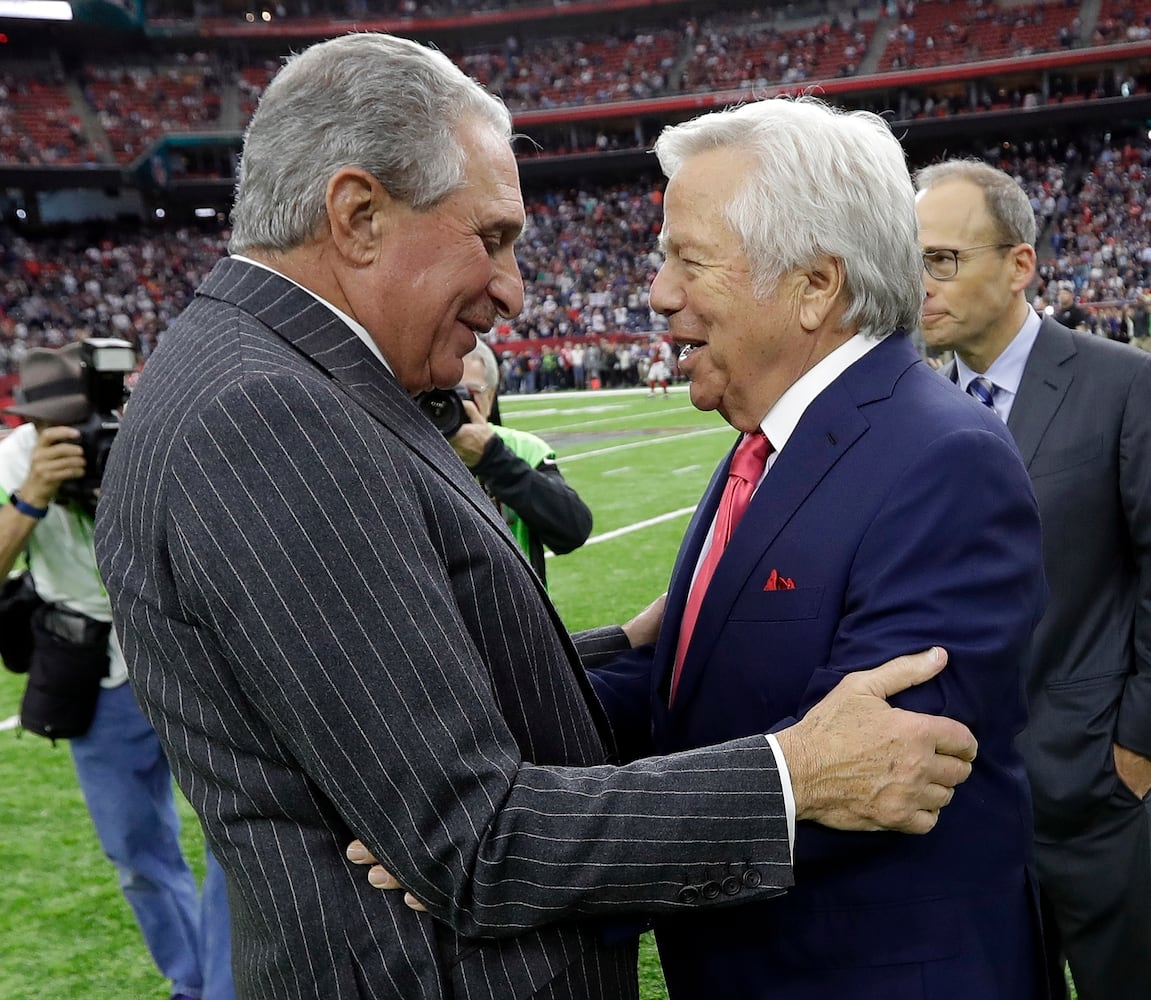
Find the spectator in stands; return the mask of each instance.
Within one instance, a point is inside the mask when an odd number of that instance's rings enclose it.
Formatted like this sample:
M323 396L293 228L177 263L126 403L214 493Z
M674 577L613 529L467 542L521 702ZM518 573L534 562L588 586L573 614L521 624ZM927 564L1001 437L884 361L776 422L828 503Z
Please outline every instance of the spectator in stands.
M1131 343L1144 350L1151 350L1151 292L1145 292L1140 298L1132 312L1132 326Z
M1037 862L1043 899L1054 996L1065 996L1062 956L1066 955L1080 1000L1144 1000L1151 995L1151 824L1144 802L1151 790L1151 359L1121 344L1073 332L1057 319L1040 320L1025 299L1035 271L1035 220L1026 196L1011 177L984 164L956 159L918 172L918 212L925 267L924 336L931 345L953 349L958 359L944 373L1006 421L1028 465L1039 505L1050 603L1033 637L1026 687L1031 720L1020 741L1033 791ZM1065 310L1071 290L1061 289Z
M25 401L10 409L28 421L0 441L0 579L4 579L24 551L37 592L48 605L33 618L33 658L29 681L37 718L55 732L64 724L80 787L102 848L116 869L119 882L159 971L172 982L172 1000L233 1000L227 902L223 874L209 852L202 896L181 849L171 774L157 735L139 708L127 680L126 664L114 631L110 604L97 572L93 541L94 494L70 489L86 475L86 460L75 425L90 415L80 368L79 343L57 350L34 348L25 353L20 366L20 390ZM90 687L91 699L79 704L82 681L71 672L82 661L87 677L104 679ZM33 704L26 695L25 714Z
M471 397L463 402L468 419L448 441L500 509L505 520L541 580L546 583L545 546L559 556L572 551L585 543L592 529L592 513L576 491L566 482L558 467L554 450L542 439L532 433L503 426L498 419L499 370L493 351L481 341L464 359L464 371L460 386Z
M1086 311L1076 303L1074 285L1070 282L1061 282L1058 289L1056 306L1054 315L1056 322L1069 329L1086 330L1088 317Z

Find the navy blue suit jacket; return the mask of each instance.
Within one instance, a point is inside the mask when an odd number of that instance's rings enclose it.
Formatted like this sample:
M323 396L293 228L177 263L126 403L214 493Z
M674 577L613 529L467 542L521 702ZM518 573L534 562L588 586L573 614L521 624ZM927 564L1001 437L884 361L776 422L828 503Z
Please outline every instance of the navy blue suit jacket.
M672 577L665 621L656 646L641 648L593 678L623 745L633 753L674 751L784 727L804 714L846 674L937 643L949 651L949 664L939 677L891 699L899 707L954 717L972 728L981 745L974 770L929 836L840 832L801 821L795 841L795 886L786 895L763 903L656 923L670 995L793 998L1031 998L1038 967L1030 872L1031 806L1015 736L1026 722L1021 681L1028 642L1045 600L1038 513L1027 474L1003 422L923 365L904 335L887 338L834 381L808 408L740 522L703 602L673 707L668 707L668 688L679 623L691 577L726 478L728 461L718 469L685 536ZM773 572L794 582L794 589L764 589ZM717 867L714 880L723 892L724 871Z

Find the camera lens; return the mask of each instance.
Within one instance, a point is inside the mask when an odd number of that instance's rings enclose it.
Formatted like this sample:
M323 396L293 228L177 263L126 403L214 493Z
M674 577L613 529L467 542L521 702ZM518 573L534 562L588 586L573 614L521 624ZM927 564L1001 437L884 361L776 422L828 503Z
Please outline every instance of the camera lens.
M417 405L444 437L452 437L467 419L462 400L468 397L466 390L458 389L436 389L418 394L415 398Z

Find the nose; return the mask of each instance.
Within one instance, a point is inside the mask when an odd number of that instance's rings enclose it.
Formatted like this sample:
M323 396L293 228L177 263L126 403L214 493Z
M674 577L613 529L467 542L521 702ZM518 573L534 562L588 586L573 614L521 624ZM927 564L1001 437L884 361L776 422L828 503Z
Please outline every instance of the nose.
M684 304L682 292L673 280L667 262L661 265L652 283L649 295L650 307L661 315L668 316L682 309Z
M520 313L524 304L524 287L517 261L511 248L501 251L495 258L493 275L488 287L488 291L495 303L497 312L504 318L512 318Z

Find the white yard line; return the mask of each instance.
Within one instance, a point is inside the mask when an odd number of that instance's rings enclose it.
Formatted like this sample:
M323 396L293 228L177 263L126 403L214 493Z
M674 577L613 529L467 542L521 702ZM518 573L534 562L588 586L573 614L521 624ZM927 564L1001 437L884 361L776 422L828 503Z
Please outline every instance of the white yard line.
M631 524L599 535L590 537L584 544L586 546L612 540L625 535L671 520L691 515L695 511L697 504ZM550 551L545 551L545 558L552 558L554 554Z
M605 425L621 425L628 422L649 420L652 416L651 412L616 414L596 419L577 420L533 431L546 439L549 434L569 433ZM660 411L660 417L669 417L677 413L697 413L691 405L663 406ZM572 416L582 415L579 411L561 411L557 410L552 413L542 412L530 415L537 416L563 415ZM524 414L516 412L517 417ZM598 413L603 409L597 408Z
M560 460L563 467L567 467L572 462L583 459L638 448L643 448L680 441L702 435L721 433L732 434L732 429L729 425L725 424L719 427L696 430L684 433L661 437L646 438L642 440L570 455L564 454Z

